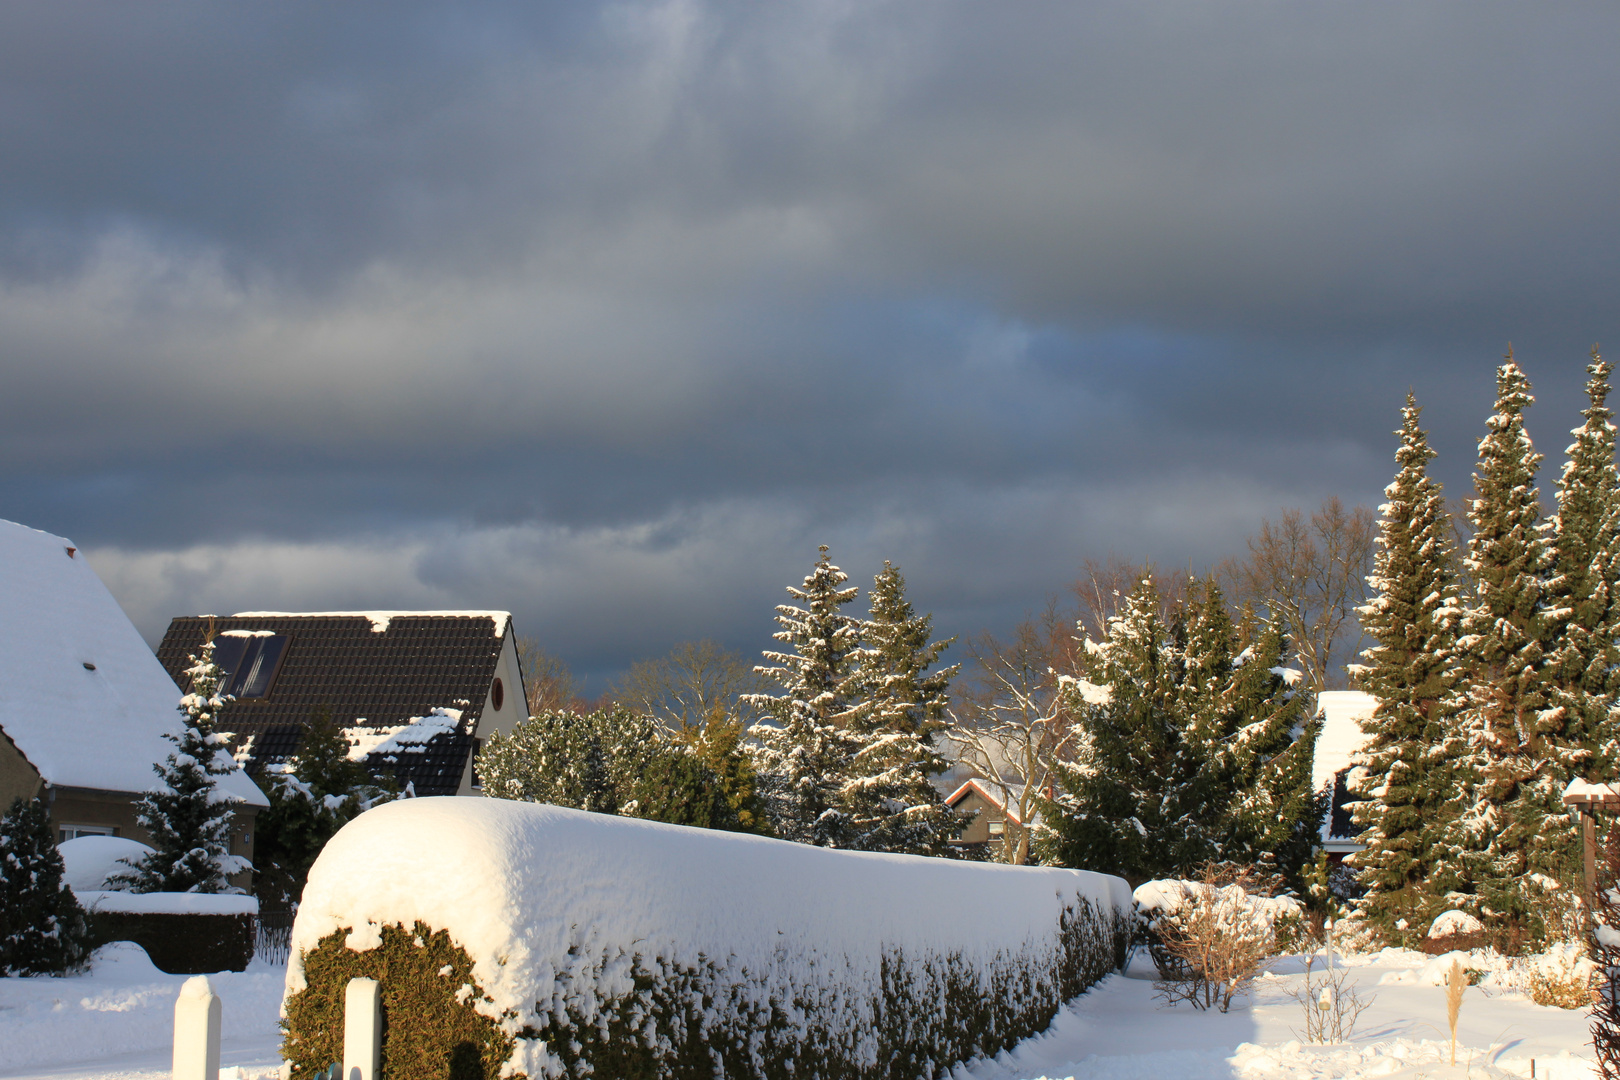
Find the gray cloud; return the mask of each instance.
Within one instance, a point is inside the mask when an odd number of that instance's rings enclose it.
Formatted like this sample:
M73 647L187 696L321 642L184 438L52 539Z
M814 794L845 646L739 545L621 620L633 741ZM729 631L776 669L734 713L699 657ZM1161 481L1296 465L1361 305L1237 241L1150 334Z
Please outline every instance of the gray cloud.
M0 23L0 514L76 536L149 632L181 610L348 605L513 606L594 671L693 635L756 643L769 610L825 538L865 575L891 557L955 631L1005 625L1064 585L1087 555L1146 555L1180 565L1227 555L1263 514L1335 493L1372 502L1387 477L1397 407L1409 386L1421 396L1451 491L1465 487L1498 356L1512 340L1541 392L1531 431L1554 457L1577 418L1585 348L1615 324L1619 83L1604 52L1620 16L1605 9L1185 5L1002 9L966 4L752 5L677 1L599 5L175 5L85 14L62 4L7 9Z

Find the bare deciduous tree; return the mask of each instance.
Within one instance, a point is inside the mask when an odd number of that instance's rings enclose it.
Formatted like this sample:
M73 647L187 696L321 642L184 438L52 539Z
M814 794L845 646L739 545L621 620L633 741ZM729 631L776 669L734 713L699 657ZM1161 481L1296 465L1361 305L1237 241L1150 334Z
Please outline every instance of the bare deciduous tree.
M674 731L699 730L714 716L725 716L741 722L744 730L758 718L756 708L748 703L747 695L762 694L771 686L769 678L755 672L754 667L712 640L680 643L664 658L636 662L611 690L614 699L630 708L656 718Z
M535 639L528 637L519 637L516 643L517 654L525 685L527 709L530 717L545 712L570 709L576 701L578 687L568 664L559 657L543 649Z
M967 646L977 668L973 685L961 694L945 735L956 745L959 759L978 772L1010 812L1000 851L994 852L997 860L1023 866L1029 860L1030 825L1038 800L1051 792L1056 763L1069 755L1076 730L1059 679L1072 670L1075 639L1068 623L1057 615L1054 604L1041 621L1027 620L1016 628L1010 641L1003 642L984 632Z
M1359 629L1355 609L1366 602L1376 526L1375 514L1365 506L1347 510L1338 496L1333 496L1307 519L1299 509L1285 509L1277 522L1263 518L1259 535L1249 538L1247 559L1229 561L1221 567L1233 600L1266 607L1281 623L1291 642L1292 657L1302 670L1312 692L1343 685L1343 665L1333 663L1342 636L1351 628ZM1359 636L1347 651L1353 656L1360 648Z

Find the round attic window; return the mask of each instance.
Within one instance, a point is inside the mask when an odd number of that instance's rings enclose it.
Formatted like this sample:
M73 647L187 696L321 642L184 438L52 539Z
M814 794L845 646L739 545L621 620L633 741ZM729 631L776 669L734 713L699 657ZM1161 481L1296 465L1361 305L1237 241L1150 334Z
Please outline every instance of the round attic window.
M504 694L504 689L502 681L498 676L493 681L491 692L491 700L494 711L499 711L503 708Z

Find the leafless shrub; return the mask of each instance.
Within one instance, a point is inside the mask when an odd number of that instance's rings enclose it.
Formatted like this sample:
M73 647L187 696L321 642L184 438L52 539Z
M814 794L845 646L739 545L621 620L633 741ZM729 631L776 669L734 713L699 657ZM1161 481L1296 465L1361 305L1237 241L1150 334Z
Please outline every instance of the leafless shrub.
M1290 992L1290 996L1302 1005L1304 1013L1304 1033L1294 1032L1303 1042L1319 1044L1336 1044L1350 1041L1358 1017L1374 1003L1371 998L1363 1000L1345 968L1333 966L1330 957L1326 970L1318 977L1315 972L1317 957L1313 954L1306 961L1305 981Z
M1160 912L1154 924L1162 951L1174 961L1161 966L1161 977L1154 985L1160 999L1171 1005L1185 1001L1200 1011L1214 1008L1227 1013L1233 1000L1247 991L1274 950L1275 936L1272 917L1264 907L1252 903L1239 885L1195 885L1188 897L1173 910Z

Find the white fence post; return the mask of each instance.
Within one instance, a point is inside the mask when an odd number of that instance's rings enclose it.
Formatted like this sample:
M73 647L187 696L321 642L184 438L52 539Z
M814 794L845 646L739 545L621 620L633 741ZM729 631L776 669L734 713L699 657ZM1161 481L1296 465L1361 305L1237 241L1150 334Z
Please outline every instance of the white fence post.
M354 978L347 983L345 995L345 1029L343 1059L343 1080L376 1080L380 1064L381 1037L380 984L376 979Z
M221 1002L206 976L198 975L187 980L183 985L175 1005L172 1080L218 1080L220 1060Z

